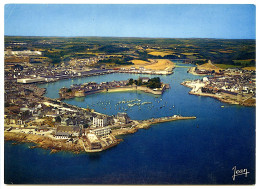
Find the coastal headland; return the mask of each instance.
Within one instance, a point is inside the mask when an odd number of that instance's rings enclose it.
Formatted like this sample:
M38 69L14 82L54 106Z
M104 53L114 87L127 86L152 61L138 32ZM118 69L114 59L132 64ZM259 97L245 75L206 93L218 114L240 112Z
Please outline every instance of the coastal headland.
M159 118L154 118L146 120L138 121L133 119L130 124L123 126L112 126L109 128L113 128L111 134L105 136L99 137L95 137L94 135L90 136L91 134L75 138L73 140L63 139L57 139L54 135L49 132L45 132L35 131L34 127L28 128L22 128L17 125L16 127L14 126L12 130L6 130L4 133L4 139L8 141L16 141L12 144L25 143L32 143L35 145L30 145L29 148L41 148L51 150L51 154L60 151L67 151L75 153L87 152L90 153L96 152L100 152L115 146L124 140L115 138L120 135L132 134L136 132L140 129L148 129L151 125L164 122L168 122L180 120L196 119L195 116L188 117L184 117L179 115L172 116Z

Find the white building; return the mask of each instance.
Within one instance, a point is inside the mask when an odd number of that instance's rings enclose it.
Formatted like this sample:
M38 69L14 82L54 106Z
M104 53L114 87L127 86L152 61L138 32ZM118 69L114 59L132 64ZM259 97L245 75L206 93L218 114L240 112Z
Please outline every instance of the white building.
M209 81L207 77L203 77L202 81L203 79L203 82L208 82Z
M26 56L31 55L42 55L42 52L38 51L32 51L28 50L20 51L14 51L8 50L3 53L6 55L28 55Z
M107 117L105 116L98 115L97 117L93 117L93 127L97 128L98 127L102 127L107 126L108 122Z
M41 77L37 77L35 78L29 78L17 79L17 83L27 83L25 84L32 83L41 82L45 81L45 78Z
M140 77L138 78L142 80L142 82L148 82L150 78L148 77Z
M96 135L97 136L102 136L107 135L111 133L111 128L109 127L102 127L104 128L99 128L91 130L90 129L90 133L92 133Z

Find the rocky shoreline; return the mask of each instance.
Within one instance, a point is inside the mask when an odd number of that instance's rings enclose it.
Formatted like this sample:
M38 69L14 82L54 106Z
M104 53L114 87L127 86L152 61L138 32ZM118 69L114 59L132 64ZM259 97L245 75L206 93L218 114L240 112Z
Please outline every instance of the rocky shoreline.
M191 119L195 119L197 118L193 116L191 117L173 116L169 116L171 117L155 118L154 118L147 120L140 121L139 124L132 128L125 128L114 130L113 130L111 134L115 137L116 141L105 147L97 150L88 150L84 145L84 141L83 143L82 138L80 138L74 142L69 142L65 139L61 140L53 139L49 137L40 135L36 135L21 133L4 131L4 140L7 141L15 141L18 143L33 143L36 145L29 148L42 148L47 150L51 150L50 153L55 153L61 151L66 151L78 154L79 153L88 152L86 153L100 152L108 149L113 147L117 145L123 141L123 139L116 139L116 136L131 134L132 134L136 132L140 129L149 129L153 124L165 122L169 122L179 120Z
M22 133L6 132L4 132L4 140L7 141L15 141L18 143L33 143L36 145L29 148L41 148L52 151L49 153L53 153L61 151L69 151L77 154L83 152L84 152L84 148L78 143L66 143L66 140L55 140L48 137L43 136L26 134Z

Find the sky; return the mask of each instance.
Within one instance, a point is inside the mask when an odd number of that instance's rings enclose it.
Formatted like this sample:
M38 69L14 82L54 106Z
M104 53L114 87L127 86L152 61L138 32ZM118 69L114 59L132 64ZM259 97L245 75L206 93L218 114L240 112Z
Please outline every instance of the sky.
M166 4L162 5L154 4L126 4L122 5L100 4L11 4L6 4L4 8L4 34L14 36L104 36L127 37L142 37L165 38L213 38L236 39L256 39L256 9L254 5L246 4L210 4L206 5L196 4Z

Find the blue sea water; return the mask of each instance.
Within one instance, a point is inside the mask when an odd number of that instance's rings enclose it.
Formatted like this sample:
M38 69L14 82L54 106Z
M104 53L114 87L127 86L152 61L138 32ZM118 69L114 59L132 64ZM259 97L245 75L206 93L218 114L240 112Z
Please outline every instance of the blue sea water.
M213 98L189 95L189 88L179 85L183 80L201 78L187 73L187 68L179 68L174 69L175 74L168 76L160 76L163 82L170 83L171 87L161 97L141 92L123 92L94 94L86 97L67 100L65 102L82 107L89 107L106 114L113 115L120 111L126 111L132 119L147 119L154 117L169 116L175 114L180 114L184 116L197 116L196 120L183 120L157 124L146 130L140 130L136 133L122 137L124 141L115 147L100 153L92 154L76 154L65 152L50 154L50 151L37 148L33 149L28 148L28 144L12 145L12 141L5 142L5 165L4 169L5 177L5 183L24 184L255 184L255 125L256 113L255 107L245 107L223 103ZM59 88L73 84L93 81L97 82L137 78L141 75L125 74L111 74L102 76L59 81L59 82L40 85L47 88L47 97L57 98ZM119 101L138 99L142 102L152 102L141 106L129 107L125 104L116 105ZM247 169L250 173L246 176L237 176L235 180L232 179L234 165L239 169Z

